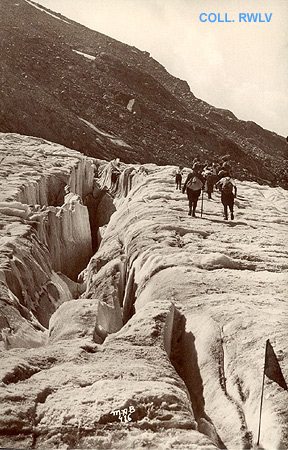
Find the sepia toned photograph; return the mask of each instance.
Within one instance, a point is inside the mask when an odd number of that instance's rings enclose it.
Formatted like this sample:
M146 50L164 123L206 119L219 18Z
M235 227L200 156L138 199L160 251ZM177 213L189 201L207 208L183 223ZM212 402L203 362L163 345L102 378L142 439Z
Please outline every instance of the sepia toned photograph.
M288 0L0 0L1 91L0 101L0 450L288 450L288 121Z

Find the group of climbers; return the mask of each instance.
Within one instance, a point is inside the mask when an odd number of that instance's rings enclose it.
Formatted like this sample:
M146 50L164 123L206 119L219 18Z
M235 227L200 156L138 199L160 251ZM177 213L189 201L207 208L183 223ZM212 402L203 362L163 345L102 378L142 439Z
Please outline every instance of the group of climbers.
M201 164L196 158L193 162L192 171L188 174L182 189L182 179L184 172L183 168L179 166L175 174L176 189L182 190L183 194L187 192L189 207L188 215L195 217L197 204L202 191L207 192L208 200L212 199L212 194L215 186L221 193L221 199L224 209L224 219L228 221L228 212L230 212L231 220L234 220L234 200L237 194L237 188L231 176L231 166L227 157L223 157L221 163L214 162L210 164L208 162ZM120 163L120 159L118 158L110 162L111 168L111 184L116 185L121 172Z
M214 187L221 192L221 199L224 209L224 219L228 221L228 209L229 209L231 220L234 220L234 200L237 194L237 188L231 176L231 166L228 160L224 159L221 164L213 163L211 164L207 163L203 165L198 160L194 160L192 170L188 175L182 189L182 183L183 169L180 165L175 175L176 189L182 190L183 193L187 192L189 207L188 215L195 217L197 204L202 191L207 191L208 199L212 199L212 195Z

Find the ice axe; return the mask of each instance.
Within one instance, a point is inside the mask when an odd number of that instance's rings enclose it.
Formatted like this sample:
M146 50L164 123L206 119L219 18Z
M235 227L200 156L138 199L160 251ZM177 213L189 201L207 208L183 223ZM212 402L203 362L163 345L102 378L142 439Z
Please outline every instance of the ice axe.
M204 190L202 190L201 201L201 212L200 216L202 219L203 209L203 204Z

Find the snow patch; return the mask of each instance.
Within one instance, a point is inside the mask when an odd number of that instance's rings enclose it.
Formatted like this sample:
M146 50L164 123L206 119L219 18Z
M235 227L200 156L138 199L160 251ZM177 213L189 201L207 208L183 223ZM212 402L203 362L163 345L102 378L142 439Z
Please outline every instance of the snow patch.
M114 136L108 133L101 130L88 121L80 117L78 117L79 119L95 131L101 135L105 137L111 138L115 138Z
M208 254L201 258L199 266L206 269L217 269L221 268L236 269L243 269L242 265L240 261L238 262L223 254L219 253L210 253L212 254Z
M288 222L288 220L286 220L279 218L272 218L268 221L271 223L282 224L287 224Z
M134 97L133 99L129 100L127 107L127 109L131 112L132 112L135 101Z
M81 52L82 51L78 51L74 49L72 49L72 51L80 55L85 57L86 58L90 60L95 60L96 58L97 57Z
M33 3L28 0L25 0L26 2L37 9L38 9L43 12L44 12L57 19L70 25L71 23L65 20L64 20L53 14L38 6L37 6Z
M118 138L110 138L110 141L115 144L120 146L132 149L132 147L123 140Z
M102 136L107 137L112 143L117 145L120 146L132 149L132 147L123 140L122 139L112 135L108 133L101 130L95 126L93 124L78 116L79 119L95 131Z
M158 193L152 194L146 196L145 199L149 201L150 200L171 200L172 196L172 195L167 194L163 194L162 192Z

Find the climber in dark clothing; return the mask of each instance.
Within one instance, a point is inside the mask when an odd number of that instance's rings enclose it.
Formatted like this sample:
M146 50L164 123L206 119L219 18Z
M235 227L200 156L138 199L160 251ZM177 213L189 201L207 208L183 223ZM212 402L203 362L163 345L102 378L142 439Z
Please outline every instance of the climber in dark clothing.
M202 175L205 181L205 191L206 191L208 195L208 199L212 199L213 187L214 187L216 175L213 174L212 170L213 169L209 167L203 171L202 174Z
M175 175L176 191L177 189L181 190L182 177L183 173L183 170L180 165Z
M195 217L195 214L198 200L201 193L201 189L202 189L204 185L203 181L204 181L202 176L199 171L197 164L194 164L192 172L188 174L188 175L183 187L182 191L184 194L186 189L187 189L187 193L189 204L189 210L188 215Z
M234 200L237 194L237 188L234 182L230 176L226 173L224 173L221 178L216 184L216 188L220 190L221 194L221 201L223 205L224 209L224 220L228 220L228 206L230 211L231 216L231 220L234 220Z

